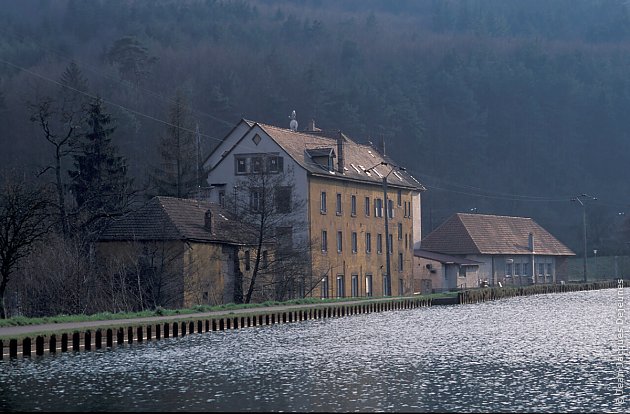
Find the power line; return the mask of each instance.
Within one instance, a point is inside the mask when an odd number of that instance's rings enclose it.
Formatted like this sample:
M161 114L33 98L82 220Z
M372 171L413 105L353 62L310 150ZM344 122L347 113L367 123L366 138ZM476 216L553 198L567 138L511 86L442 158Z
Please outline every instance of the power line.
M158 98L164 102L171 104L176 103L173 99L165 96L159 93L132 83L122 79L115 78L107 74L103 74L101 70L96 69L92 66L78 59L70 57L62 52L57 51L47 46L42 46L40 42L32 38L28 38L22 35L15 33L9 33L4 29L0 28L0 32L4 33L5 35L12 36L20 41L25 42L26 40L37 45L41 49L56 56L58 58L67 62L75 61L81 63L81 67L85 68L107 80L119 83L126 87ZM228 126L233 126L233 123L217 117L213 115L191 107L192 112L199 115L210 118L216 121L224 124Z

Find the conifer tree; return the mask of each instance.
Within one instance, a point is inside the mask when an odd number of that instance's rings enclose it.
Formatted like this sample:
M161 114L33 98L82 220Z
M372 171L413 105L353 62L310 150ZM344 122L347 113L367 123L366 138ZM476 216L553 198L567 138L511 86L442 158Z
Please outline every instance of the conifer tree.
M103 108L103 101L97 97L88 107L87 116L88 132L83 135L77 146L77 151L74 157L74 164L75 170L69 171L72 181L70 187L74 195L82 226L89 227L100 218L109 217L123 213L129 204L132 193L132 180L127 177L127 168L125 159L118 155L117 149L110 140L116 128L113 119Z
M178 91L169 112L169 123L166 134L161 137L160 141L159 154L161 158L160 165L156 168L153 178L157 194L183 198L191 196L197 187L197 175L198 171L197 158L197 148L194 135L190 110L182 93Z

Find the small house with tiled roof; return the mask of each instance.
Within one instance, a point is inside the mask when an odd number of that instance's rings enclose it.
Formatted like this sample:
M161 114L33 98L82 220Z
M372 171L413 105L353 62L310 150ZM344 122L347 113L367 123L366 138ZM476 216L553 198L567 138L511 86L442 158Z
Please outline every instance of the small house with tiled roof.
M236 282L248 277L247 270L239 274L239 263L249 248L245 239L242 224L235 221L225 209L214 203L190 199L156 196L137 209L111 222L100 235L97 244L97 251L100 262L118 272L123 282L129 277L131 283L142 287L136 296L140 296L144 307L155 307L159 306L172 308L189 307L200 304L211 305L234 302L234 295L239 293L239 287Z
M531 218L476 214L456 213L422 240L421 247L422 251L434 252L481 262L478 275L480 283L486 283L490 285L552 283L568 280L567 267L567 258L576 254ZM421 260L422 255L415 254Z
M420 214L420 193L426 189L415 178L370 144L356 142L341 131L320 129L311 121L306 129L284 128L242 119L217 146L204 163L204 168L209 171L207 181L212 188L211 199L222 205L228 197L257 199L254 194L242 194L245 187L241 184L249 176L262 173L282 175L291 181L289 196L304 201L304 208L296 213L306 225L291 229L294 242L311 246L304 260L309 263L309 274L304 277L303 294L318 297L342 297L396 295L411 294L413 290L412 271L413 249L419 245L421 235ZM387 231L384 223L387 214Z

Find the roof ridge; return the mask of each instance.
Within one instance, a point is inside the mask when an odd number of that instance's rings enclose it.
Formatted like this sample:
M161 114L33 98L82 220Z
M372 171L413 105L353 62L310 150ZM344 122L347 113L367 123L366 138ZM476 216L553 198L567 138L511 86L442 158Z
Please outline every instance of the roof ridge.
M506 215L492 214L475 213L471 213L457 212L459 213L455 213L459 216L476 216L489 217L510 218L520 219L533 220L531 217L515 216Z

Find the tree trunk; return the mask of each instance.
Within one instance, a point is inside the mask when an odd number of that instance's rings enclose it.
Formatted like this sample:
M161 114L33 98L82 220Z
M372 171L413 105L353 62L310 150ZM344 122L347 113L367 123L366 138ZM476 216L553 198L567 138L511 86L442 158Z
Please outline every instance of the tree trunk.
M234 288L233 299L234 303L239 304L243 303L243 274L240 268L239 260L238 255L238 248L235 248L233 252L234 277Z
M0 286L0 319L6 319L5 300L5 296L6 288L8 280L8 273L6 276L4 273L1 275Z

